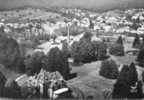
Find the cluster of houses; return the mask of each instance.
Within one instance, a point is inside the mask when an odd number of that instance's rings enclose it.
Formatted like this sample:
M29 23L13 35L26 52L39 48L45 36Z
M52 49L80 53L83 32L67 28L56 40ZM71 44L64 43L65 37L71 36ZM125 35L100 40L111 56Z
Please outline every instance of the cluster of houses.
M40 19L42 18L46 16L47 15L42 15L38 18L37 16L36 19L25 19L17 21L18 20L10 20L8 21L3 18L0 19L0 27L3 27L5 32L5 33L10 34L14 33L15 34L11 36L16 36L16 40L20 41L23 40L31 40L31 38L36 37L42 36L44 37L47 35L57 35L57 38L56 36L55 42L59 44L55 44L54 44L51 39L42 44L37 47L39 48L43 48L43 49L46 54L49 50L45 47L53 47L57 46L61 49L62 40L63 41L68 39L67 36L60 36L58 35L56 30L60 31L59 30L59 29L66 28L67 30L72 26L74 26L84 28L90 30L95 33L100 33L104 34L102 37L110 33L115 33L111 36L116 37L114 36L118 34L114 34L117 33L119 34L124 33L134 33L143 34L144 32L144 10L142 9L138 11L136 11L133 9L131 10L121 11L121 13L116 12L114 11L103 13L95 13L95 12L78 9L74 9L68 8L70 9L63 8L59 9L60 12L58 13L56 17L52 17L49 19ZM75 41L79 41L82 36L83 33L78 34L80 35L74 36L70 36L70 44L71 44ZM133 22L133 20L137 20L138 18L140 21L139 26L137 29L137 30L131 28L132 25L136 23ZM62 15L63 13L66 15L75 15L70 18L66 18L68 17ZM101 37L94 37L93 40L101 40ZM127 19L127 15L131 15L130 20ZM41 10L36 10L36 12L39 12L43 10Z

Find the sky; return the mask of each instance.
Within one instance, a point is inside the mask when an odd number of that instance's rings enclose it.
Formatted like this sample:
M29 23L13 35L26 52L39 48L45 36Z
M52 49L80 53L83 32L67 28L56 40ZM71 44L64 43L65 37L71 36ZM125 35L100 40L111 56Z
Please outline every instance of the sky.
M59 7L77 7L88 8L92 8L96 10L107 10L117 8L117 9L119 8L123 8L123 9L127 8L144 7L144 0L0 0L0 9L8 9L22 7L27 6L44 7L58 6Z

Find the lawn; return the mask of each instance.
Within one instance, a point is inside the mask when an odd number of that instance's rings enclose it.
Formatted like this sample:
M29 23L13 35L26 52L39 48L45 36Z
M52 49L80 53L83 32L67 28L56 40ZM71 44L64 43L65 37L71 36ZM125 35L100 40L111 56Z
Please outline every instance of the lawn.
M95 98L99 99L103 99L103 93L102 93L104 89L112 89L113 85L113 82L114 84L115 80L106 79L106 78L100 76L99 74L99 70L101 65L101 61L96 61L98 62L94 62L86 64L83 65L78 67L78 66L76 67L72 66L72 72L74 72L78 73L78 77L67 82L69 83L69 84L78 88L82 91L83 91L86 97L89 96L93 96Z

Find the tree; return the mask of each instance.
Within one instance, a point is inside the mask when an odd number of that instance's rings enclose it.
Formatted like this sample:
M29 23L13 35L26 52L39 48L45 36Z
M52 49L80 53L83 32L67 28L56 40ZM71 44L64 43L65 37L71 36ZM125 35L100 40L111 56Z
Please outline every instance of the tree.
M117 78L119 74L118 67L116 63L114 62L116 61L110 60L106 60L102 62L101 68L99 73L100 75L110 79L117 79Z
M124 65L118 77L117 81L114 85L113 91L112 94L112 98L115 99L123 99L128 97L130 93L130 87L128 77L129 73L129 69L128 65Z
M137 81L137 82L134 87L135 88L131 88L130 94L128 96L129 99L139 99L143 98L143 93L142 86L142 82L141 81Z
M95 51L93 44L89 41L87 40L83 39L78 42L74 42L71 47L71 56L75 59L73 60L77 63L83 62L85 63L89 62L94 61L96 56Z
M35 52L33 55L28 58L26 58L24 63L25 65L25 70L28 75L34 75L35 73L39 73L41 69L42 68L46 66L46 62L44 61L46 57L47 58L44 54L43 52Z
M129 69L129 82L131 86L134 86L138 80L138 74L136 70L135 64L133 63L131 63L129 67L130 71Z
M9 78L5 84L5 85L4 97L11 98L20 98L21 96L21 90L17 83L13 80L10 79Z
M137 35L136 33L135 38L132 45L133 48L139 48L139 47L141 43L140 44L140 39L138 33Z
M137 75L138 75L136 71L136 68L134 63L131 63L130 66L126 65L123 66L122 70L119 75L118 79L115 85L114 84L113 94L113 98L119 99L122 98L130 98L132 99L137 98L141 98L143 94L142 93L142 86L141 82L138 81ZM123 83L124 84L120 86L119 83Z
M56 48L52 48L47 55L48 55L48 63L47 70L51 72L59 71L66 80L69 78L70 70L67 57L66 57L64 52L63 54L63 52L58 49L60 48L54 47Z
M81 39L82 40L91 41L92 34L90 32L86 31Z
M144 97L143 92L142 85L143 87L142 81L138 81L137 90L137 94L136 98L139 99Z
M100 60L106 58L107 52L107 48L106 44L105 44L102 42L97 42L95 41L93 42L88 39L82 38L84 39L82 39L78 42L74 42L71 47L71 55L74 59L74 61L79 63L80 62L86 63L90 62L95 61L98 59Z
M123 65L123 67L118 77L118 80L121 81L121 80L127 82L125 83L129 84L129 70L130 70L128 65Z
M95 61L97 59L96 50L93 45L92 42L84 39L82 40L80 40L80 52L82 53L80 53L82 57L82 62L87 63L93 61Z
M17 44L19 43L15 42L17 41L11 38L8 38L4 36L0 36L0 63L4 65L6 67L11 69L15 69L17 67L16 64L17 61L20 57L19 45Z
M144 67L144 48L143 48L141 49L140 49L139 53L136 60L137 60L139 65L142 67Z
M95 56L98 60L102 60L104 59L107 58L107 45L104 42L93 41L92 44L93 45L93 50L95 50L96 56ZM96 56L97 56L97 57Z
M62 52L65 53L66 57L70 57L70 52L68 43L65 41L64 40L62 47Z
M41 67L41 62L36 60L37 59L30 57L32 58L27 58L25 61L25 70L28 76L29 75L34 75L35 73L39 73L40 70L42 66Z
M124 83L126 82L121 80L121 81L118 80L114 85L113 91L112 94L112 98L115 99L122 99L127 98L130 92L130 88L128 84Z
M144 83L144 70L142 73L142 80Z
M6 80L5 76L0 72L0 97L4 97L4 87Z
M116 56L124 56L124 46L120 44L112 44L109 50L109 53Z
M133 20L133 25L129 26L133 29L136 30L140 27L140 21L138 17L136 20Z
M23 57L19 57L21 58L17 59L16 64L16 71L20 73L25 73L25 69L24 58Z
M94 24L90 19L90 23L89 28L92 29L94 28Z
M80 43L81 42L74 42L71 47L71 55L74 59L75 64L76 63L80 63L81 62L83 58L81 54Z
M119 36L116 42L118 44L123 45L123 41L122 36Z

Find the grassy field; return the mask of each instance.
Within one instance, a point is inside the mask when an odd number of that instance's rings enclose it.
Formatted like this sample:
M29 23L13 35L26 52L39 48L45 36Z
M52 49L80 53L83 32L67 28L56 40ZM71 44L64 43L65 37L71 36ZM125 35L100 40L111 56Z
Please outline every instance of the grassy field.
M77 87L84 92L85 96L93 96L95 98L99 99L103 99L103 90L106 89L111 89L113 88L113 84L114 84L116 80L113 80L107 79L99 75L99 71L101 66L101 61L97 61L95 62L94 62L86 64L79 66L72 66L72 71L78 73L78 77L69 81L69 84L74 86ZM136 56L130 55L126 55L121 57L117 56L112 56L111 54L110 58L114 60L115 60L118 65L123 64L130 64L135 61ZM131 49L131 44L129 44L125 43L125 49L126 51ZM141 77L140 75L143 69L143 68L137 66L137 70L139 74L140 78Z
M98 99L103 99L102 91L105 89L109 89L113 87L113 82L114 84L115 80L104 79L106 78L99 76L99 70L101 65L101 61L96 61L98 62L94 62L87 64L85 64L81 66L77 67L72 67L72 71L78 73L78 77L69 81L69 84L74 86L78 88L83 91L86 97L88 96L92 96Z

